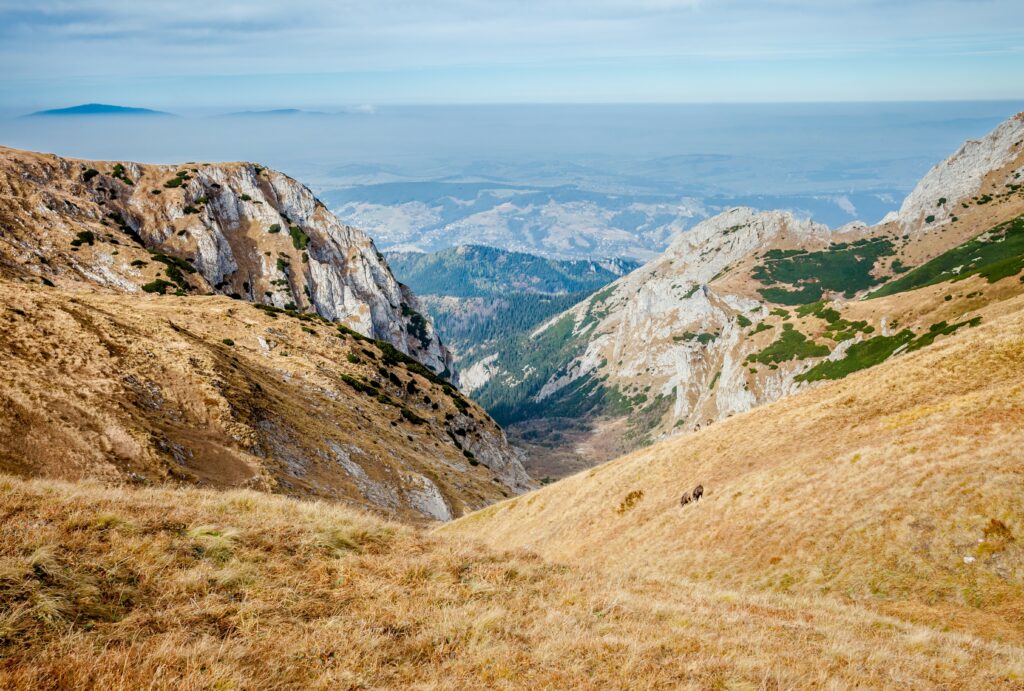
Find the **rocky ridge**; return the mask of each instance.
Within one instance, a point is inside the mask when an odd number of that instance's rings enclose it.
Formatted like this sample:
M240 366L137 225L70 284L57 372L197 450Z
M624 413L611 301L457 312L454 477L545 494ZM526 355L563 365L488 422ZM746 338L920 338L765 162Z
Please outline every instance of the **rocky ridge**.
M663 255L544 324L532 334L532 351L515 368L488 372L492 386L504 386L515 393L504 406L489 409L515 435L518 425L544 419L591 418L589 431L570 440L591 464L676 432L695 429L788 395L823 378L834 378L972 324L980 306L1024 290L1013 268L1018 249L1003 225L1024 214L1024 191L1020 180L1024 163L1024 113L1009 120L979 142L969 142L925 177L907 200L900 215L873 227L856 222L835 230L787 213L734 208L679 235ZM866 299L874 289L903 275L929 274L932 261L951 251L973 256L967 243L991 237L993 228L1004 256L991 258L1010 268L988 273L952 266L934 281L927 275L892 297ZM544 455L543 445L530 450Z
M282 308L313 312L341 323L364 335L387 341L445 377L456 380L451 358L412 292L396 280L366 233L341 223L306 187L282 173L249 163L163 165L86 161L0 148L0 195L3 199L0 261L6 274L43 278L58 285L77 280L135 293L145 290L220 294Z

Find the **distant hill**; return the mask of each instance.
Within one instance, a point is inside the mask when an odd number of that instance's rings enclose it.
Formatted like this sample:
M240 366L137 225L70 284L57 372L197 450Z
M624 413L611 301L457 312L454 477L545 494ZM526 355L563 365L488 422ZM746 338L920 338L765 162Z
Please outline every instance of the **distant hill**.
M61 116L102 115L154 116L169 116L173 114L167 112L143 108L126 107L106 104L90 103L65 108L44 110L31 113L28 117Z
M617 259L589 260L558 260L480 245L463 245L433 253L387 251L388 259L397 275L420 295L442 295L460 297L481 297L505 294L509 291L556 295L582 291L592 292L639 266L638 261Z
M222 117L251 117L274 116L291 116L306 115L329 116L334 114L320 111L310 111L293 108L285 108L281 109L257 110L236 111L224 114Z
M387 252L386 257L396 277L417 293L445 342L452 348L458 367L467 371L460 381L465 392L471 393L488 381L492 368L507 369L504 359L521 348L531 333L553 316L562 312L639 266L639 262L627 259L581 260L559 260L479 245L463 245L432 253L408 252Z

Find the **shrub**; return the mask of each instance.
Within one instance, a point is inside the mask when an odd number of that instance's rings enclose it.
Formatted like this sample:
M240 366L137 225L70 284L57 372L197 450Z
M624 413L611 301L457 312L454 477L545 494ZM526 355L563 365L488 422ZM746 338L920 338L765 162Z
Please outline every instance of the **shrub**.
M73 247L78 247L84 244L91 246L94 244L95 239L95 235L92 231L86 230L78 232L75 240L70 243Z
M737 321L740 327L744 328L748 327L752 325L752 321L743 315L737 315Z
M280 224L273 224L268 228L268 232L272 234L275 234L280 232L281 228Z
M182 211L186 214L198 214L199 210L195 207L191 205L186 205Z
M346 356L349 363L356 364L360 364L363 360L353 353L349 352Z
M235 344L232 338L226 338L222 339L222 343L228 346L234 346Z
M98 175L99 175L99 171L92 168L90 168L83 172L82 178L83 182L87 182Z
M747 359L748 362L758 362L768 365L789 361L795 359L803 359L811 357L820 357L828 355L830 350L827 346L818 344L810 340L802 333L793 328L791 324L785 324L779 339L758 353L749 355Z
M134 182L127 176L125 168L122 163L116 163L113 169L112 177L119 179L126 184L130 185L134 185Z
M427 423L427 420L421 417L406 407L401 407L401 413L402 417L409 422L415 425L422 425Z
M240 197L242 201L246 201L247 202L252 200L251 196L248 195L243 193Z
M929 215L925 218L925 222L930 224L934 222L936 217L933 215Z
M142 290L148 293L158 293L163 294L166 288L171 288L175 287L174 284L162 279L157 279L152 282L146 284L142 286Z
M310 239L308 235L302 231L297 225L291 225L289 228L289 233L292 239L293 245L296 250L305 250L307 247Z

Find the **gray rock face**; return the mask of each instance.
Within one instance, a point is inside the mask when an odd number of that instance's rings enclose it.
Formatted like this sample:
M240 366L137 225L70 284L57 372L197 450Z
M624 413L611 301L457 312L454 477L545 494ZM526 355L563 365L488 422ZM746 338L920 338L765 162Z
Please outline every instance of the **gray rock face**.
M796 365L781 367L762 391L749 390L744 359L749 349L737 321L737 315L744 315L756 324L768 314L759 301L706 285L738 262L778 242L827 244L833 235L826 225L798 219L788 212L757 212L748 208L736 208L705 221L678 237L662 256L612 284L598 311L588 300L570 310L576 321L575 333L587 342L582 354L547 382L536 398L541 401L583 377L607 378L608 384L649 386L648 396L665 396L672 402L666 417L672 429L690 429L749 409L790 392L795 386L792 380L799 370ZM711 342L681 339L683 332L717 334ZM586 319L595 312L602 315L596 322Z
M926 217L934 217L933 223L947 220L956 213L958 201L978 193L986 176L1002 168L1016 159L1024 145L1024 113L1019 113L1001 124L981 140L968 140L952 155L932 168L905 200L896 217L906 230L918 229Z
M146 166L133 172L142 179L134 186L122 185L130 197L123 203L125 220L148 248L189 259L212 291L280 307L314 311L324 317L340 322L365 336L386 341L457 384L451 355L442 344L429 318L423 315L416 297L396 280L370 238L360 230L341 223L305 186L281 173L250 164L222 164L194 168ZM179 187L165 188L164 182L185 179Z

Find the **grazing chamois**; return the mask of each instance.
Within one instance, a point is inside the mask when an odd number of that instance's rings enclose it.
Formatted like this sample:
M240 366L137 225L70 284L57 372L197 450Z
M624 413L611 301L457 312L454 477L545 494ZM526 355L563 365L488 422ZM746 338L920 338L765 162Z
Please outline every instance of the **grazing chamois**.
M690 503L698 501L702 496L704 492L703 486L699 484L691 492L687 492L683 494L680 500L680 505L685 506Z

